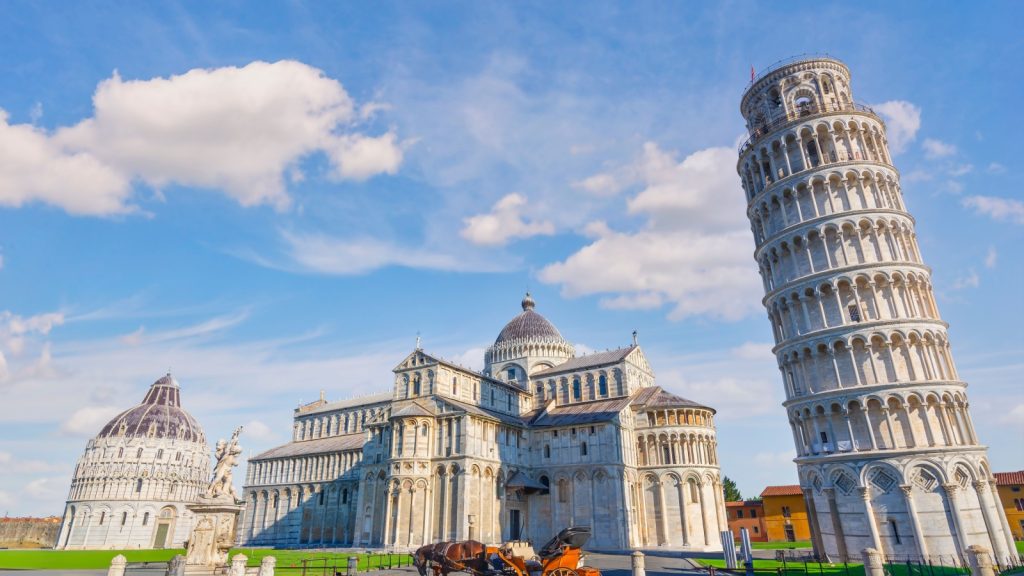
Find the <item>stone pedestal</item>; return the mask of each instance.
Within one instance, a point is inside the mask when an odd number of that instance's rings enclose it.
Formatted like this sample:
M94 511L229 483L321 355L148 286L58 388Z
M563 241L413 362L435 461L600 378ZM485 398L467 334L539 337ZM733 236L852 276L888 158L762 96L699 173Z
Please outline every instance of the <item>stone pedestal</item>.
M117 554L112 560L108 572L108 576L124 576L127 562L125 555Z
M186 571L193 572L209 568L226 566L228 562L228 552L235 542L238 518L245 505L235 501L231 496L216 498L202 498L196 503L187 507L195 516L194 526L188 541L186 559Z
M638 550L632 553L631 560L632 576L645 576L645 563L644 554Z
M967 554L972 576L994 576L994 569L990 552L987 548L979 545L972 545L967 548Z
M864 566L865 576L885 576L882 554L877 549L871 548L867 548L862 551Z

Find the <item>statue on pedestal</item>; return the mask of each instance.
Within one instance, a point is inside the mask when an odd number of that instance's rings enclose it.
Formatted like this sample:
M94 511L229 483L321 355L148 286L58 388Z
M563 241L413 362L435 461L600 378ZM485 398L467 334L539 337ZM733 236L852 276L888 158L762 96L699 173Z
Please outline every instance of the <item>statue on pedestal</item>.
M193 530L186 544L186 572L199 570L203 568L227 566L228 552L236 540L238 518L243 508L243 503L238 501L232 480L232 468L238 464L238 458L243 451L237 442L243 427L237 427L229 441L222 440L218 441L214 454L217 460L209 487L196 503L187 507L195 514L196 518Z
M233 502L237 497L232 479L232 468L237 465L238 456L242 453L242 449L238 444L238 438L243 428L239 426L234 432L229 443L222 439L217 442L215 453L217 460L211 482L206 494L207 499L222 499L229 496Z

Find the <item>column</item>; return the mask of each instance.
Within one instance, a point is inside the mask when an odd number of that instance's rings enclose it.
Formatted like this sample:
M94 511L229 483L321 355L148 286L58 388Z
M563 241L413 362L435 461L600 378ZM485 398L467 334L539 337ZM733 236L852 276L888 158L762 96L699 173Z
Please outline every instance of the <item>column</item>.
M705 542L706 547L712 543L710 529L708 521L708 513L706 503L706 497L704 493L704 485L698 485L698 491L700 498L700 504Z
M828 501L830 516L833 526L835 539L837 544L837 550L840 561L847 562L849 558L846 545L844 532L840 515L838 509L834 488L823 489Z
M813 550L813 554L817 557L823 559L827 558L821 537L819 521L813 496L813 488L802 488L808 518Z
M957 550L963 550L966 546L966 541L963 529L963 520L958 498L958 493L959 485L951 483L947 483L942 485L947 497L949 503L954 524L954 538Z
M658 505L660 509L660 522L661 532L658 544L661 545L666 545L670 543L669 539L668 512L666 504L666 500L664 490L664 482L660 480L657 481L658 489Z
M686 484L684 481L680 480L677 486L678 496L680 505L681 527L684 547L690 547L690 542L689 536L690 532L686 510L686 492L685 488Z
M996 515L1002 526L1004 536L1007 548L1013 554L1015 554L1015 544L1012 532L1005 514L1001 511ZM997 505L1001 508L1001 502L998 493L996 484L993 478L988 481L988 485L990 492L990 496Z
M850 416L848 408L844 408L843 417L845 422L849 437L851 445L851 451L855 451L859 449L855 437L854 432L852 428L852 424L850 420Z
M908 484L899 485L903 493L906 505L911 521L913 531L913 535L922 562L927 562L929 555L927 545L916 508L915 502L913 498L913 486Z
M870 487L857 487L864 504L867 523L869 528L872 540L872 546L877 550L882 551L880 537L871 502Z
M997 558L997 563L1001 563L1012 554L1016 555L1015 547L1012 552L1005 549L1005 541L1001 533L1002 527L999 523L993 516L996 508L989 498L990 494L987 481L981 480L973 483L981 508L983 519L993 547L993 552Z
M891 443L890 449L894 449L899 448L894 434L894 428L893 424L891 411L886 407L882 407L881 410L885 418L889 435Z

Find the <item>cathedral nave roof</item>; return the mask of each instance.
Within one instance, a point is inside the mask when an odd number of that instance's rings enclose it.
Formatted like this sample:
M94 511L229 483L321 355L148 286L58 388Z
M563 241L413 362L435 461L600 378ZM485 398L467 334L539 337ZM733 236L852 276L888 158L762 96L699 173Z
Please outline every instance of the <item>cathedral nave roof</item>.
M638 345L632 345L623 348L590 354L571 358L565 362L536 373L530 375L531 379L537 377L542 377L589 368L595 368L601 366L614 364L622 361L634 350L638 348Z
M574 403L541 410L534 414L530 423L530 427L551 427L587 424L612 421L620 414L622 410L629 406L631 401L631 397L620 397L612 399Z
M360 432L351 434L327 437L318 439L293 442L267 450L249 459L250 461L331 453L360 449L366 441L366 432Z
M632 405L636 407L649 408L699 408L709 410L714 413L716 411L709 407L671 393L666 391L659 386L650 386L639 391L633 398Z

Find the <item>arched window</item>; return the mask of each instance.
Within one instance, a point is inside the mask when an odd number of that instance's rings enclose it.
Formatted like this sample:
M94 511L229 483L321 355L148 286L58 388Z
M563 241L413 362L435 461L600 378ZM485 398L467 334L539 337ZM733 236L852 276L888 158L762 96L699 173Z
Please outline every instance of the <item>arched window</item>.
M127 518L127 512L124 512L123 511L120 525L123 526L127 525L126 524Z
M139 447L137 451L137 458L141 458L143 453L143 448Z
M452 382L452 394L456 396L458 395L458 381L457 377L453 377Z
M413 378L413 395L419 396L421 392L421 380L418 375Z
M541 484L545 487L548 493L550 492L550 481L548 477L546 476L541 476L539 480Z
M348 490L344 489L342 493L342 504L347 504L348 502Z
M536 395L537 395L539 399L543 400L544 398L544 389L543 384L538 384L536 388Z
M582 441L581 446L581 455L583 456L587 456L588 454L588 450L587 443Z
M322 489L319 493L318 500L318 505L323 506L325 502L325 496L324 498L325 493Z
M544 448L544 457L546 458L550 458L551 453L550 449L550 445L545 445Z
M135 492L137 493L141 493L143 485L143 481L140 477L140 479L137 479L136 483Z
M606 375L602 374L599 377L599 395L603 397L608 395L608 390L607 379Z
M99 520L99 525L101 525L101 527L104 523L106 511L102 511Z
M567 503L569 500L569 495L568 482L564 479L560 479L558 482L558 501L561 503Z
M118 458L122 458L124 454L124 448L122 447L123 448L119 448L118 454Z
M143 517L142 524L143 526L148 525L148 522L150 514L149 512L145 512Z
M158 460L162 459L164 450L162 449L158 449L156 459Z
M579 378L573 378L572 389L573 399L579 401L582 397L582 393L581 384Z
M512 381L516 380L516 372L515 367L509 367L507 370L507 380Z

